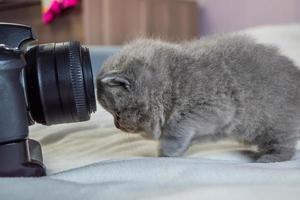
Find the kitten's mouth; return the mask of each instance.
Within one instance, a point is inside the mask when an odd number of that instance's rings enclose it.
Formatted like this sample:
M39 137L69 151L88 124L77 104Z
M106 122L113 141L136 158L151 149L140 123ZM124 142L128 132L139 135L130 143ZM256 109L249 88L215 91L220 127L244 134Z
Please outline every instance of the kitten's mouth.
M117 128L125 132L130 133L137 133L137 130L133 129L126 128L123 126L122 125L119 121L121 119L117 116L114 116L114 123L116 127Z
M119 129L121 129L121 126L119 121L119 117L114 115L114 122L115 126Z
M117 119L115 117L114 123L116 127L117 128L121 130L126 132L130 132L130 131L123 127L121 125Z

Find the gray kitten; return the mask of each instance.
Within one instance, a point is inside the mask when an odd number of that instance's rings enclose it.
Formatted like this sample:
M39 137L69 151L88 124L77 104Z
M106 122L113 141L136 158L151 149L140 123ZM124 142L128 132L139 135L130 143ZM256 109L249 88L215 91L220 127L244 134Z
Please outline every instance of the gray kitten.
M300 73L291 60L280 54L276 48L256 43L251 37L240 35L216 36L181 44L173 44L157 40L143 39L135 41L127 45L117 54L112 57L104 64L103 69L97 77L97 93L100 104L114 116L116 127L126 132L141 133L143 136L160 140L160 156L181 156L187 149L192 142L204 140L208 138L215 139L228 138L252 145L257 145L258 150L256 160L258 162L272 162L290 160L294 154L300 122Z

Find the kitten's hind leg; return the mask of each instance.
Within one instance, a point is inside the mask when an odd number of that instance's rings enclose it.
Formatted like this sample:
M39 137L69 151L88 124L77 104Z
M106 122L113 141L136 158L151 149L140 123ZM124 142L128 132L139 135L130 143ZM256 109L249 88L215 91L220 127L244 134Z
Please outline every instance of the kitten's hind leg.
M272 131L265 135L259 136L256 140L258 143L258 147L259 155L257 159L256 158L256 162L266 163L271 162L278 162L290 160L293 156L295 152L296 148L295 149L296 143L296 139L291 137L288 133L283 134L277 131L277 133L272 130Z

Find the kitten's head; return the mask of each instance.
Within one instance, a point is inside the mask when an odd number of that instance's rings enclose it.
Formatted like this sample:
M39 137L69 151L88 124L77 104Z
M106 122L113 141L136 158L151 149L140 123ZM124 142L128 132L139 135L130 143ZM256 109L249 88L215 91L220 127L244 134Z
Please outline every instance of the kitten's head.
M156 42L147 40L145 41L139 41L129 45L124 48L118 53L105 62L101 71L97 78L97 97L100 104L114 116L115 126L120 129L126 132L136 133L140 133L145 137L158 139L161 134L161 128L164 121L162 104L158 100L163 83L162 74L156 71L161 67L153 63L158 59L153 57L161 46L159 42Z

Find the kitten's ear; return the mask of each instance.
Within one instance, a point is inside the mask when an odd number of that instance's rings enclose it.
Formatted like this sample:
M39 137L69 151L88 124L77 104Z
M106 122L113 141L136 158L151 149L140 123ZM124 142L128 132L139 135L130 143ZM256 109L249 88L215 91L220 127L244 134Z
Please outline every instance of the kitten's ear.
M116 72L110 72L103 75L100 80L103 84L105 84L109 86L122 86L127 89L131 88L130 87L130 83L128 79L128 78L123 75Z

